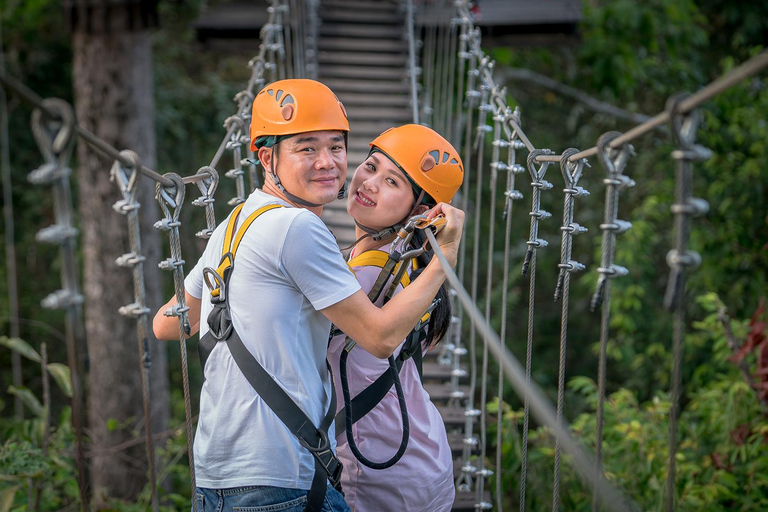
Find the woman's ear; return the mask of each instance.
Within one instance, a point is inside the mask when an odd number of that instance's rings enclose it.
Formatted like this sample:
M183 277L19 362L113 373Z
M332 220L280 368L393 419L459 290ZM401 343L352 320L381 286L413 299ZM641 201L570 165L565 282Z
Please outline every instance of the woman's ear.
M273 153L272 148L268 148L263 146L258 149L257 155L261 163L262 169L266 172L272 172L271 164Z
M422 204L418 206L417 206L414 212L414 215L421 215L428 211L430 209L427 205Z

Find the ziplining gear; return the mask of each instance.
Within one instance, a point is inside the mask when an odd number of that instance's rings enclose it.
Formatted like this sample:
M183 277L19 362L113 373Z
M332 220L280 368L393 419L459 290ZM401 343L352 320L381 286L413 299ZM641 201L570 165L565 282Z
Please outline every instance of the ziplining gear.
M409 437L409 422L406 404L399 373L407 359L413 358L420 378L422 374L422 343L426 337L426 329L432 312L439 302L436 298L406 339L397 358L393 355L388 356L389 370L381 375L354 398L350 399L347 371L347 361L350 352L356 344L351 338L347 337L340 356L340 377L344 402L344 406L336 415L336 437L345 431L349 447L356 459L364 465L373 469L387 469L399 461L407 448ZM401 253L402 248L407 247L413 236L414 230L432 228L437 232L445 226L445 218L441 216L428 220L424 214L411 218L399 232L388 253L378 250L371 250L355 257L348 262L350 269L356 266L375 266L382 269L367 297L374 303L378 300L387 281L392 278L392 282L385 295L384 303L391 299L399 285L404 288L410 284L411 279L406 272L409 261L413 263L412 267L416 270L416 257L426 251L426 245ZM352 425L366 415L377 406L394 384L402 418L402 436L400 445L395 455L385 462L374 462L366 458L359 450L353 436ZM332 328L330 338L343 333L336 328Z
M228 284L234 269L234 263L237 250L248 229L255 220L266 212L284 206L277 204L271 204L261 207L246 218L241 226L237 228L237 221L243 205L241 203L232 213L229 220L222 249L222 259L217 269L206 267L203 271L204 280L211 292L211 301L213 308L207 319L210 330L201 338L199 346L202 368L218 342L225 342L237 366L259 396L298 440L314 457L315 469L305 508L305 512L319 512L322 508L327 488L326 479L341 493L340 481L342 465L333 452L328 436L328 430L333 420L336 407L336 398L331 367L327 365L331 376L331 398L329 407L318 427L314 426L312 421L271 376L245 346L234 327L227 292Z
M256 151L261 147L268 147L272 149L271 169L264 169L270 175L276 187L292 202L311 208L324 206L322 204L314 203L293 194L286 189L277 174L274 148L280 141L300 133L319 131L340 131L344 134L345 150L349 127L346 111L343 105L329 88L323 84L314 80L302 79L289 79L277 81L268 85L258 93L253 102L250 130L251 150ZM345 197L346 182L339 191L338 199Z

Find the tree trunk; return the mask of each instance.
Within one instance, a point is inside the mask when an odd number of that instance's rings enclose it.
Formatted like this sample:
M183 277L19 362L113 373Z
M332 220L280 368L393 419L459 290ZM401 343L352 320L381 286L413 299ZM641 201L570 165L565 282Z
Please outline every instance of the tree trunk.
M147 481L147 460L144 443L114 452L111 448L144 433L140 363L137 345L136 321L118 315L118 308L134 301L131 269L116 266L115 259L130 251L126 217L115 212L111 207L121 197L115 184L109 181L111 163L81 141L78 147L78 183L84 262L85 317L90 363L88 382L88 419L92 456L90 463L91 484L97 509L102 506L106 496L134 499ZM104 16L93 15L93 19L109 21L111 29L98 31L75 27L73 37L75 106L79 124L118 149L133 149L147 167L156 168L151 40L148 30L124 30L126 13L114 8ZM137 199L140 204L142 249L148 308L155 312L162 302L158 264L161 257L160 235L151 225L161 217L154 197L154 181L143 177ZM151 414L155 433L168 427L169 405L166 346L156 341L150 331L151 360Z

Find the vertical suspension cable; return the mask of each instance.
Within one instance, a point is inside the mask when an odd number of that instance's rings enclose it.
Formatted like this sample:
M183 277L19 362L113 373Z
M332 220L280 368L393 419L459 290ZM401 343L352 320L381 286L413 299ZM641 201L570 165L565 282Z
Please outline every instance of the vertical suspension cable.
M462 144L461 136L462 132L461 130L463 118L463 106L465 90L464 89L465 67L465 62L471 57L467 51L467 21L463 18L459 18L458 22L460 25L459 29L458 42L459 48L456 54L458 65L458 84L456 90L456 104L454 108L455 121L451 130L450 140L455 147L460 148ZM464 197L464 191L461 196Z
M600 275L595 292L591 300L590 309L594 311L602 306L601 321L600 348L598 366L598 397L596 416L596 474L602 479L602 440L607 363L606 354L609 335L610 311L610 279L627 275L629 270L614 263L616 236L628 230L632 225L628 222L618 219L619 190L634 186L634 182L623 174L627 161L634 151L631 145L627 144L615 149L609 147L610 142L620 136L620 132L608 132L600 137L597 143L598 151L597 156L606 174L603 182L606 186L604 221L599 227L603 231L602 244L601 265L597 270ZM597 512L600 503L596 486L593 492L592 511Z
M416 63L415 40L414 17L413 0L407 0L407 27L409 54L409 70L411 90L412 120L414 124L419 124L419 107L417 87L417 67Z
M131 269L132 273L134 293L134 302L119 308L119 314L136 321L142 395L142 406L144 417L145 438L148 466L148 476L151 493L151 504L153 512L158 512L159 508L155 467L155 455L152 437L150 379L151 360L148 335L149 331L148 314L152 311L147 307L143 267L143 263L146 259L141 253L141 244L139 218L140 205L135 199L141 177L140 170L141 164L138 156L134 151L124 150L119 153L122 158L131 162L130 167L115 160L110 173L110 180L116 184L123 198L113 205L113 209L118 213L127 217L130 248L131 252L122 255L115 261L118 266Z
M493 142L507 150L507 162L503 169L507 172L504 209L502 217L505 223L504 259L502 284L500 340L502 346L506 347L506 332L508 301L509 271L511 231L511 217L514 201L523 199L523 195L515 188L515 175L525 171L524 167L516 164L516 150L526 148L522 142L514 139L514 134L508 133L507 140L499 139ZM503 366L499 365L499 377L497 389L497 395L499 406L497 417L496 456L496 481L495 498L497 510L502 510L502 463L504 374ZM513 116L508 106L502 114L502 122L506 129L506 120ZM520 122L519 108L514 113L519 126Z
M431 126L438 132L442 131L441 125L442 111L445 106L441 101L442 93L444 86L442 78L445 56L443 50L443 42L445 38L444 32L444 26L436 19L435 36L435 67L432 86L433 96L432 104L433 114L431 122Z
M584 270L584 265L572 259L572 236L588 231L574 221L574 198L588 196L588 192L578 185L586 160L584 159L572 163L567 160L580 151L574 148L569 148L564 151L561 156L560 166L565 185L564 194L563 222L561 228L561 259L558 265L559 271L558 280L555 295L555 302L562 299L561 316L556 419L559 425L564 426L563 417L567 334L569 310L570 278L572 273ZM559 510L560 467L561 457L561 441L556 438L555 447L553 489L552 506L553 511Z
M3 214L5 229L6 281L8 289L9 312L10 322L10 334L12 338L20 337L19 318L18 285L16 259L14 214L10 158L9 151L10 146L9 137L9 114L6 91L4 87L0 87L0 144L1 148L0 163L2 168L3 204ZM19 387L23 386L22 375L22 362L21 355L16 351L11 351L12 381L14 386ZM5 74L5 58L2 34L2 22L0 18L0 73ZM23 404L20 397L14 396L14 411L17 418L22 419L24 413Z
M548 155L553 153L547 149L538 149L530 152L527 159L527 165L532 181L532 208L530 214L531 220L529 240L527 242L528 248L522 270L522 276L529 275L528 330L527 334L525 379L530 385L532 360L533 338L533 323L535 304L536 263L537 249L548 246L547 240L538 237L539 220L551 217L549 213L541 209L541 191L552 189L552 184L544 179L549 163L545 162L536 168L535 158L540 155ZM522 446L520 492L520 510L525 511L525 503L527 467L527 447L530 412L530 398L527 393L524 398L524 422L522 440Z
M60 99L45 99L42 103L43 109L50 114L44 115L42 110L36 109L32 115L32 131L38 145L47 162L29 174L28 179L33 184L53 186L54 205L56 224L40 230L35 237L38 242L60 245L62 288L46 296L40 303L44 309L60 309L65 311L65 321L67 354L72 390L72 421L75 440L75 456L79 494L83 511L88 512L90 508L83 436L84 420L82 385L80 374L80 352L86 350L86 342L82 308L84 298L80 292L77 268L76 245L77 230L73 225L72 200L70 182L71 169L68 164L73 148L75 128L75 116L71 106Z
M450 106L448 99L450 84L449 78L451 71L451 60L452 55L451 48L451 42L452 30L451 17L449 16L447 22L443 24L444 42L442 50L443 58L442 69L443 67L441 97L440 133L448 133L449 110Z
M447 98L445 103L446 115L445 123L443 132L445 137L453 143L455 140L453 137L453 125L452 121L455 110L454 105L455 86L457 59L456 51L457 53L458 26L455 18L450 18L450 41L449 56L448 75Z
M165 217L154 224L154 228L168 233L171 257L157 265L161 270L173 272L174 287L177 304L164 312L164 316L177 317L179 326L179 344L182 368L182 377L187 445L190 470L190 482L193 507L193 512L197 512L196 487L196 477L193 446L194 438L193 434L186 340L190 332L188 313L189 309L186 305L184 283L184 273L179 230L181 223L179 219L185 196L185 189L182 179L173 172L165 175L174 185L167 187L158 182L156 186L156 196ZM207 229L197 233L200 238L209 238L215 223L213 216L213 193L216 189L218 176L214 170L204 168L197 172L208 174L210 182L202 180L197 185L204 193L204 200L197 204L206 207Z
M671 512L675 506L675 458L677 450L677 426L679 414L679 404L681 393L682 352L685 330L685 291L687 270L697 268L701 263L701 256L696 252L688 249L691 225L691 217L702 215L708 211L708 202L692 196L693 178L693 162L704 161L711 157L711 151L695 143L696 135L701 119L700 111L694 110L684 114L678 113L678 105L689 95L679 94L671 97L666 106L670 116L671 131L677 143L677 149L672 152L672 158L677 161L676 171L675 202L670 209L674 215L675 247L667 255L667 263L671 269L664 299L664 306L674 314L673 351L673 369L671 381L671 394L667 482L666 511Z
M466 110L466 118L463 155L462 160L464 164L464 180L462 184L462 209L467 212L468 206L468 193L471 174L472 136L473 129L472 120L475 100L480 96L479 91L474 90L475 80L478 75L474 54L466 54L469 61L469 75L465 106ZM462 454L462 474L457 483L457 487L462 490L470 490L473 482L474 468L470 463L471 451L469 446L465 444ZM476 357L473 339L469 343L468 349L470 354L470 383L467 399L466 410L470 411L474 409L475 372L471 370L476 365ZM465 273L466 265L466 243L462 243L460 247L459 266L459 276L463 283L466 279ZM471 438L471 427L465 431L465 438ZM456 370L460 362L456 357L454 363ZM470 336L474 336L474 328L471 328Z

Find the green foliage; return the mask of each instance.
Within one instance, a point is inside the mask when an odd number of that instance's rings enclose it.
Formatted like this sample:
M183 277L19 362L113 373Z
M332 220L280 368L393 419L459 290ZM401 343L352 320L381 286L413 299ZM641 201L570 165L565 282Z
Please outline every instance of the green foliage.
M727 359L732 355L717 314L722 304L714 294L700 297L701 304L710 312L686 339L685 354L706 352L707 362L695 368L695 388L690 392L679 421L679 443L676 456L676 511L765 510L768 506L768 410L758 399L756 392L747 385L737 367ZM643 511L664 510L669 450L669 397L660 391L650 400L640 403L635 392L621 387L606 398L602 447L604 470L611 482L635 500ZM532 511L550 506L554 453L552 438L547 429L539 428L529 433L527 507ZM502 452L504 472L502 484L509 508L513 507L519 484L520 442L518 431L522 424L522 412L513 410L505 404ZM575 418L571 425L572 435L593 452L596 445L596 384L588 377L574 377L569 383L570 390L581 396L589 409ZM581 482L573 467L566 462L561 467L561 510L590 510L592 491ZM731 323L737 335L746 333L746 320ZM497 402L488 405L492 414L499 409Z

